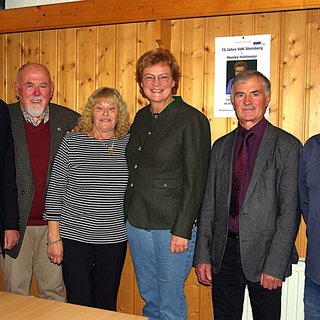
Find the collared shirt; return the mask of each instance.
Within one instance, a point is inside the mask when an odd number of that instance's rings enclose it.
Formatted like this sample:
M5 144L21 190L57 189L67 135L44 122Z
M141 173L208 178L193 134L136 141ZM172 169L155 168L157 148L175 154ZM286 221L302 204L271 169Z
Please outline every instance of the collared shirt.
M49 121L49 106L47 106L45 110L44 117L40 117L36 122L34 122L32 116L25 111L21 105L21 108L25 121L32 124L35 127L39 125L42 121L43 119L43 124L44 124Z
M266 118L264 118L251 128L252 129L247 130L238 123L238 131L234 149L233 166L234 169L235 162L243 140L243 133L247 131L246 135L252 135L247 139L248 153L248 158L243 187L242 186L240 197L242 205L246 192L250 182L251 177L259 149L267 124ZM239 214L234 219L230 214L229 219L229 229L231 232L238 233L239 231Z

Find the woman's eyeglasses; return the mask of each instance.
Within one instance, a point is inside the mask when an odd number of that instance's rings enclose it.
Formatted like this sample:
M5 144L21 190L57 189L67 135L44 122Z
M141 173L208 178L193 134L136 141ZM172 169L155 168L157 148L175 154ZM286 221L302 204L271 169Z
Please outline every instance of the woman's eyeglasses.
M168 82L170 78L170 75L168 74L160 74L156 76L157 75L147 74L143 76L143 82L149 84L153 83L156 79L156 77L158 81L163 84Z

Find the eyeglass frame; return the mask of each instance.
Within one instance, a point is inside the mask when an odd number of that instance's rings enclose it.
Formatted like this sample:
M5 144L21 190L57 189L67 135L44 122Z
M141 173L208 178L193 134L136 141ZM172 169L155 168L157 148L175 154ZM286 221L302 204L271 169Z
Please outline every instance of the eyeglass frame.
M167 73L162 73L164 74L155 75L151 74L147 74L143 75L142 80L145 83L150 84L154 83L156 79L162 84L164 84L168 83L168 82L172 76L171 75ZM149 77L149 79L146 79L146 77Z

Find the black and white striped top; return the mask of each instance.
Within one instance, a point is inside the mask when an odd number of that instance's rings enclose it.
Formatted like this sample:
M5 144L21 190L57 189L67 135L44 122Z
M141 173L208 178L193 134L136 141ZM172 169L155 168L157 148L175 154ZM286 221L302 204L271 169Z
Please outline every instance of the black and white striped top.
M60 237L82 242L96 244L106 244L117 243L127 240L127 235L124 220L124 195L128 179L128 172L125 155L125 150L129 136L101 141L78 132L67 133L62 141L54 162L46 197L44 220L60 220ZM112 156L109 150L114 142Z

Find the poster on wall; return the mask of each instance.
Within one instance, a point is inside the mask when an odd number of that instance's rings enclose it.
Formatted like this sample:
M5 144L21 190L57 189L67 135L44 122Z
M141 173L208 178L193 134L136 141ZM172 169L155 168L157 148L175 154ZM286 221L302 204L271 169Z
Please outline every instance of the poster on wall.
M262 73L268 78L270 79L270 49L271 37L270 33L265 35L252 35L244 36L222 37L215 37L215 73L214 96L214 117L236 117L230 100L230 90L233 79L236 74L244 70L256 70Z

